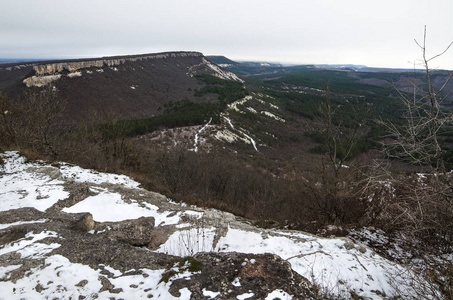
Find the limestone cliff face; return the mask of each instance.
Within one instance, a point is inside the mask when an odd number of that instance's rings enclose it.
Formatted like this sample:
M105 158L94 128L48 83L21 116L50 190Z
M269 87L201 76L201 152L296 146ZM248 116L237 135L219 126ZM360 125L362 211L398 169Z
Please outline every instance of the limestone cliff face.
M23 82L27 87L31 87L33 86L38 87L42 87L52 82L61 78L61 76L60 74L55 74L57 75L36 76L34 76L24 79Z
M218 95L210 93L200 97L194 92L203 88L206 84L198 79L197 75L206 74L229 80L242 81L236 75L223 69L206 59L201 52L166 52L163 53L71 60L39 62L16 75L9 71L0 72L0 90L2 84L1 77L3 73L12 78L3 85L9 85L11 91L19 95L27 88L40 88L48 86L59 93L59 97L67 100L68 104L65 113L67 122L76 122L86 118L92 111L108 111L117 115L124 119L131 118L147 118L160 114L162 106L170 101L179 101L183 99L194 102L209 102L218 101Z
M64 71L74 72L81 69L95 67L100 68L104 66L117 66L129 61L133 62L137 61L153 59L158 59L182 57L202 57L204 54L197 52L168 52L164 53L150 54L116 57L112 57L96 59L84 60L69 61L50 63L35 65L33 68L37 76L50 75Z

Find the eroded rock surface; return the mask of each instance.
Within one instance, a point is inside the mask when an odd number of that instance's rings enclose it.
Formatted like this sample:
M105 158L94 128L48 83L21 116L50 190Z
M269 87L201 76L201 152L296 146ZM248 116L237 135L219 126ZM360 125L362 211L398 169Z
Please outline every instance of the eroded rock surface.
M296 296L292 299L307 299L315 296L311 290L312 286L307 280L292 270L290 264L276 255L270 254L258 254L260 255L231 252L233 253L199 253L193 257L200 263L200 272L191 276L191 280L187 280L183 278L174 281L170 289L170 294L177 295L178 291L184 288L188 288L192 293L193 296L203 300L203 291L210 291L215 293L219 293L216 299L236 299L240 295L249 293L254 295L246 299L265 299L269 292L281 289L292 295Z
M40 297L61 298L74 297L127 299L136 296L160 299L230 299L234 296L254 292L252 299L261 299L275 289L279 289L298 299L305 299L305 295L311 295L309 282L292 270L290 264L273 254L259 255L236 253L193 253L193 260L200 266L199 270L186 271L183 275L176 273L165 280L166 272L173 269L178 257L162 250L176 232L195 229L199 235L192 240L198 242L204 238L204 230L214 230L213 248L217 248L220 239L226 235L230 224L249 226L236 221L236 217L231 214L213 210L206 210L173 203L162 195L136 188L133 182L121 184L105 181L100 177L90 182L76 169L68 171L57 164L53 166L32 164L27 166L0 169L3 176L14 174L14 182L19 184L22 175L26 186L44 182L53 188L63 186L64 190L54 189L61 194L61 199L46 209L27 207L0 210L0 289L7 292L0 299ZM27 188L23 190L5 192L0 197L0 204L3 197L22 197L30 203L44 201L49 198L46 193L37 194L35 199L29 199L34 188ZM181 240L180 249L190 247L190 241ZM209 291L215 293L216 297L208 297ZM28 174L35 174L31 181ZM94 171L90 176L98 174Z
M0 291L0 299L72 298L129 299L146 298L163 299L313 299L330 291L340 298L348 298L352 295L372 299L416 295L410 284L411 271L378 255L367 247L343 238L323 238L297 231L257 228L247 221L231 214L211 209L203 209L173 202L162 195L139 188L139 184L126 176L100 173L63 163L49 165L43 162L29 163L13 151L0 155L4 164L0 166Z

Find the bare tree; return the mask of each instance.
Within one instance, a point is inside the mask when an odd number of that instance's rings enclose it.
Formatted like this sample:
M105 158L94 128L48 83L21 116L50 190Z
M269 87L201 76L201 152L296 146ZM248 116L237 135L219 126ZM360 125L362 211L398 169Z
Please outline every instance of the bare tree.
M453 246L453 177L451 173L447 173L446 166L445 148L442 144L442 138L453 121L453 112L442 107L442 103L444 99L443 91L453 76L453 72L448 72L448 76L441 85L434 86L431 64L435 59L445 54L452 47L453 41L437 55L429 56L427 52L427 32L425 26L423 42L415 41L422 53L421 62L424 80L423 84L413 80L413 95L396 90L404 106L403 120L402 124L396 124L386 121L379 121L388 129L389 135L385 146L389 156L405 160L418 165L428 166L432 170L424 174L407 175L393 178L391 184L394 189L393 196L387 200L386 206L380 215L384 228L388 230L396 230L403 233L402 237L413 245L417 245L416 249L426 261L426 266L436 266L420 270L420 274L432 284L428 289L425 285L421 295L429 295L429 299L452 299L451 281L453 283L453 271L451 261L433 263L427 253L439 255L452 252ZM435 288L433 293L429 288Z
M345 166L346 161L352 158L354 149L357 144L361 125L359 121L362 116L367 113L364 109L362 105L354 106L352 112L354 123L349 126L345 126L340 122L336 125L334 124L334 120L336 112L331 103L331 95L329 82L327 82L326 99L321 106L319 110L320 118L323 125L322 132L324 136L328 163L332 168L337 178L341 171Z
M61 119L66 108L67 102L65 99L61 98L57 90L56 90L51 87L38 91L30 92L26 93L22 108L24 116L23 120L24 124L23 128L25 135L22 144L27 144L34 150L55 157L59 155L58 147L60 146L59 135L61 128Z
M433 70L430 67L431 62L435 59L445 54L453 44L451 43L440 53L431 57L428 57L426 43L426 25L422 44L415 40L422 53L421 65L423 66L426 83L426 87L420 86L414 81L412 84L414 89L413 95L408 95L395 88L404 106L404 124L400 126L390 122L383 121L379 122L384 125L388 130L391 141L386 144L388 154L391 156L406 159L416 164L425 165L432 165L437 171L445 172L444 151L439 140L439 135L440 131L453 121L453 113L442 108L442 93L453 75L451 72L441 87L437 89L433 86L432 77Z
M6 146L10 146L29 149L38 153L55 157L58 156L58 149L61 145L58 139L61 132L61 119L66 106L66 101L60 97L57 91L50 87L42 90L27 91L22 97L22 99L17 99L13 102L4 95L0 95L0 131L2 135L2 143Z
M352 109L350 113L351 122L343 122L344 116L336 119L336 111L332 104L329 84L327 84L327 90L325 99L319 109L319 120L321 125L319 133L322 138L320 164L318 170L312 174L305 175L305 180L301 180L301 188L311 200L307 206L311 210L318 215L318 220L324 225L333 223L339 225L358 223L362 221L367 213L370 202L365 200L374 186L368 179L373 177L371 168L359 159L351 161L356 153L356 148L361 137L365 133L364 125L361 121L369 108L365 105L358 103Z
M8 147L12 145L16 144L17 140L18 132L19 129L16 125L18 121L18 118L20 115L19 111L15 108L5 94L0 93L0 142L1 146Z

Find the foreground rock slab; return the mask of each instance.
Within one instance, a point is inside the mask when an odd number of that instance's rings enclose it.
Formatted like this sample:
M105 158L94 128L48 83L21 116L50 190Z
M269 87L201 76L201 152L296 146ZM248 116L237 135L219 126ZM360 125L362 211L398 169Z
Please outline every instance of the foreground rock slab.
M246 221L228 213L175 203L162 195L141 189L138 183L124 175L106 174L63 163L51 165L44 162L28 162L16 152L7 152L1 155L4 164L0 166L0 291L0 299L76 298L81 299L131 299L142 298L165 299L315 299L327 294L342 298L358 297L377 299L399 296L403 297L416 296L411 279L411 271L380 256L367 247L343 238L323 238L296 231L256 228Z

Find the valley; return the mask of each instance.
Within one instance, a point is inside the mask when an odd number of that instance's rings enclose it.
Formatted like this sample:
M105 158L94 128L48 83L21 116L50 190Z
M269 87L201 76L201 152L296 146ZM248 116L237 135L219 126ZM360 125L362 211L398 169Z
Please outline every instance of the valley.
M233 251L258 254L266 252L281 256L297 274L305 277L310 285L321 286L322 293L315 294L316 287L310 286L305 297L315 299L357 298L386 299L398 296L420 298L427 286L434 291L426 299L451 296L453 219L452 193L453 143L451 117L453 83L449 72L440 70L431 73L432 88L444 90L435 96L438 105L431 107L426 78L420 70L373 70L364 67L344 66L292 66L255 62L236 62L220 56L206 57L198 52L168 52L153 54L78 60L0 64L0 151L17 150L31 161L42 159L60 169L63 162L98 171L127 175L145 190L165 195L155 204L161 212L165 206L181 219L172 228L185 228L183 214L191 223L189 231L174 231L174 236L167 235L156 252L176 256L193 256L202 261L211 260L196 252L223 253ZM191 242L199 238L196 219L188 216L216 214L220 210L235 220L227 224L217 224L207 216L203 235L210 244L199 251L189 247L182 251L176 240L184 241L184 234L192 234ZM3 155L2 177L14 176L19 159L15 151ZM96 219L96 211L75 209L77 200L59 210L69 213L90 212L100 234L110 220ZM48 219L42 229L57 221L56 212L43 208L41 213L33 212L32 220ZM104 193L101 187L89 187L80 201ZM406 136L407 122L417 118L417 132L414 136ZM387 276L401 277L401 291L391 286ZM296 298L301 286L292 285L283 290ZM119 200L135 205L138 195L131 198L120 193ZM14 231L15 225L7 225L0 234L7 235ZM344 255L340 260L345 264L334 265L339 248ZM436 108L436 122L431 119L430 109ZM164 262L158 266L148 266L152 270L166 268ZM193 293L204 294L194 286L187 287ZM431 128L419 124L435 124L434 137ZM238 240L249 240L250 244L233 244ZM316 269L317 274L308 272L308 265ZM59 199L63 203L72 197L67 195ZM115 204L105 204L113 213ZM2 244L5 250L14 239ZM138 205L145 209L149 206L143 201ZM278 241L289 244L279 249ZM16 216L9 223L24 220ZM183 295L184 286L175 283ZM406 99L414 99L415 107ZM155 220L165 217L154 215ZM12 206L12 210L25 208ZM244 232L234 231L246 227Z

